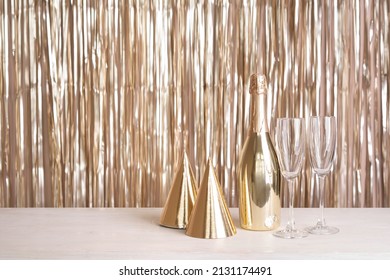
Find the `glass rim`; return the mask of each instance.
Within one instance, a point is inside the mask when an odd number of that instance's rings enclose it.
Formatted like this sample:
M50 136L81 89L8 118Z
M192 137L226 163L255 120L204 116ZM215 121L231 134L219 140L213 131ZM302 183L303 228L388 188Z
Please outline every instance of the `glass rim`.
M306 120L304 119L306 118L277 118L276 123L276 127L283 124L284 123L291 123L300 124L304 124Z
M332 115L326 115L324 116L310 116L310 119L324 119L328 118L332 119L334 118L335 120L336 116Z
M305 118L303 117L298 117L300 118L296 117L291 118L287 117L283 117L275 119L278 121L281 120L305 120Z

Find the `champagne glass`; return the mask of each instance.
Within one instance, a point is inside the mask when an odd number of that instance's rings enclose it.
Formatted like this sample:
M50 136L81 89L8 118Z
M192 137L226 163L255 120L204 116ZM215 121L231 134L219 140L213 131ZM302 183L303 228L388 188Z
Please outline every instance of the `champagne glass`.
M338 233L339 229L335 227L327 226L324 217L324 184L326 175L330 172L335 152L336 138L336 120L334 116L323 116L319 117L310 117L309 145L311 165L317 179L317 185L319 186L320 196L320 206L321 216L316 225L306 229L309 233L322 235Z
M301 172L304 160L305 146L305 123L303 118L282 118L277 120L276 133L276 146L282 175L287 180L290 199L289 204L289 220L285 229L279 230L273 233L274 236L291 239L294 238L302 238L308 236L307 232L296 228L293 212L294 190L294 183L296 179Z

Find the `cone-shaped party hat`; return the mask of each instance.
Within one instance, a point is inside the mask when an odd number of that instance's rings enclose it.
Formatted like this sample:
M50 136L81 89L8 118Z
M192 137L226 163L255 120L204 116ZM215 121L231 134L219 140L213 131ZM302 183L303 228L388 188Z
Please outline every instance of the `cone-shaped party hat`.
M179 165L174 177L160 220L160 225L168 227L182 229L186 228L192 210L194 205L197 193L196 181L187 156L186 152L184 152L181 163Z
M210 160L209 160L204 174L201 183L193 210L186 230L186 234L192 237L213 239L214 238L223 238L231 236L236 233L236 229L234 225L221 188Z

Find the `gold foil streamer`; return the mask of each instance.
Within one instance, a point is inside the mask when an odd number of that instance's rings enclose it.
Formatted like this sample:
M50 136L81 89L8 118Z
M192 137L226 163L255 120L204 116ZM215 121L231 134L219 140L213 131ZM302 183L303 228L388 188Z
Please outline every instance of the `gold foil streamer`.
M390 117L389 86L390 0L370 1L168 1L83 0L23 1L4 0L0 5L0 207L34 206L76 207L123 207L162 206L168 194L175 164L183 148L187 150L198 182L208 159L212 159L228 204L237 207L236 166L249 124L249 100L247 93L250 73L263 72L269 79L268 115L271 134L277 117L291 116L302 117L323 113L336 115L338 122L338 136L336 158L332 173L326 181L326 206L345 207L390 207L389 181ZM318 206L318 194L308 160L296 193L296 206ZM287 196L283 193L283 205L287 205Z

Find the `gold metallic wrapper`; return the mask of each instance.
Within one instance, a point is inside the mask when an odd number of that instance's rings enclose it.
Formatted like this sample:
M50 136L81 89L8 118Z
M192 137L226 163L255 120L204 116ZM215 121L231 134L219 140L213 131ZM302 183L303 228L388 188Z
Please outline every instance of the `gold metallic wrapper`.
M249 90L251 94L251 126L240 156L238 167L238 185L240 194L239 203L240 224L242 228L250 230L273 230L279 227L281 219L281 203L280 196L281 174L279 163L269 132L268 125L266 120L267 82L265 75L252 74L250 80L250 85Z
M277 117L307 117L321 113L336 116L338 124L337 149L332 174L326 180L325 205L331 207L390 207L390 93L389 57L390 39L390 0L298 1L241 1L101 0L82 1L78 0L28 1L0 0L0 207L147 207L164 205L174 176L174 167L184 146L193 165L195 178L198 182L205 169L207 159L211 158L229 206L238 206L236 175L238 159L249 125L249 106L248 89L250 73L263 72L269 79L268 118L271 140ZM318 193L308 159L297 186L295 206L309 207L318 205ZM288 206L288 195L282 191L282 205Z

